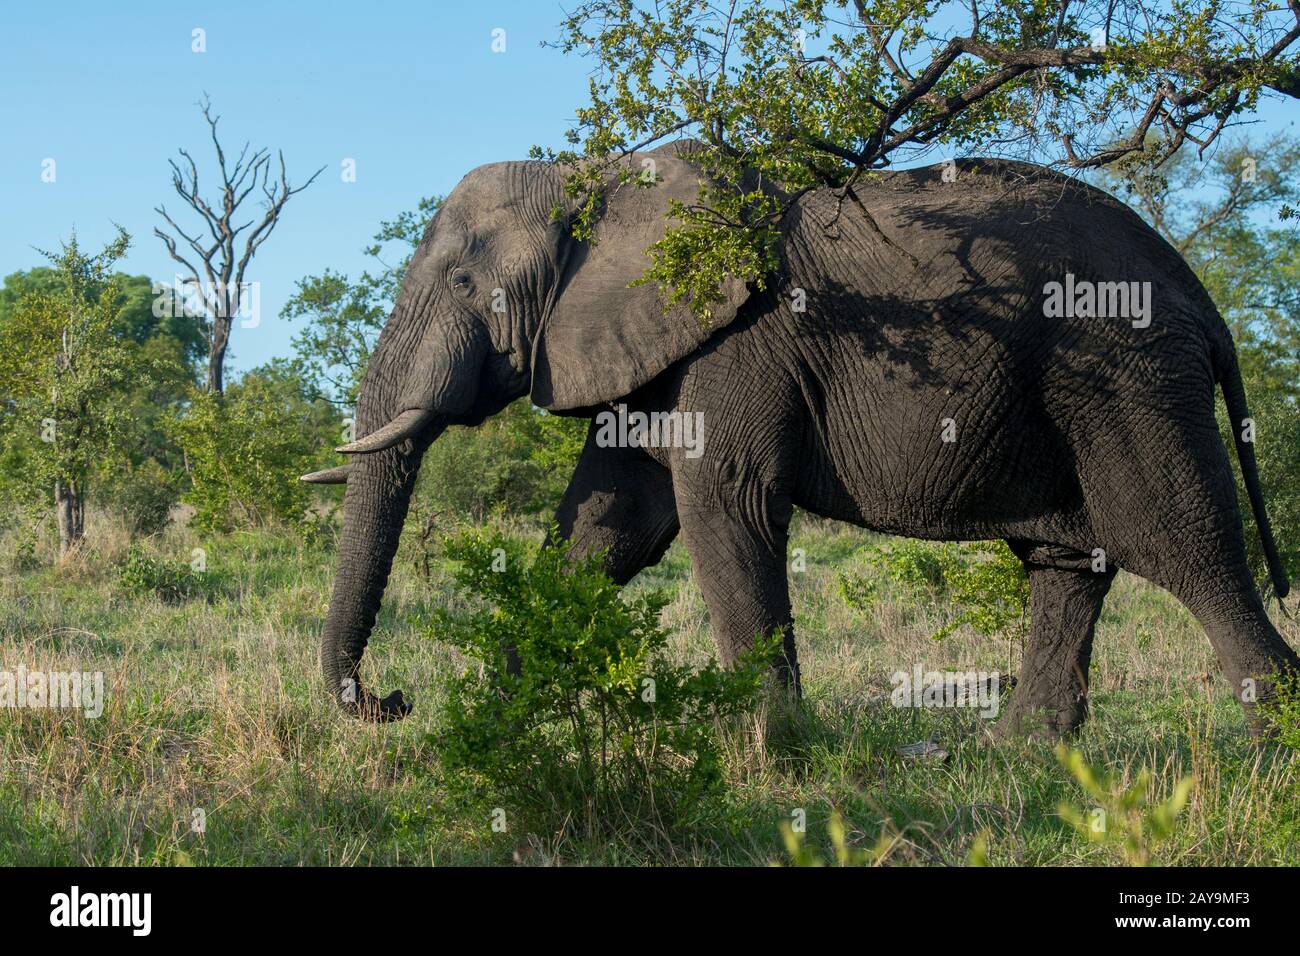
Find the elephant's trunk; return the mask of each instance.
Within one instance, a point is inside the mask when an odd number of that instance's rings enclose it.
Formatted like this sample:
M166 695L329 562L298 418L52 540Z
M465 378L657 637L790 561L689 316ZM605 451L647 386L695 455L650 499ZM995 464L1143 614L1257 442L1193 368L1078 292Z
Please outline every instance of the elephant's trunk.
M348 476L337 570L322 639L321 660L327 687L340 706L349 713L375 720L399 719L409 711L400 690L378 700L360 682L360 665L384 593L417 474L419 462L434 435L428 434L381 452L356 457Z
M414 255L391 319L381 335L361 385L356 414L356 440L337 449L351 456L345 478L347 485L335 582L322 637L320 660L329 693L345 711L368 719L389 720L405 716L410 709L398 690L380 700L366 691L360 679L360 665L382 600L424 452L450 422L463 416L474 400L487 347L486 333L464 312L448 314L439 308L439 285L430 281L428 241Z

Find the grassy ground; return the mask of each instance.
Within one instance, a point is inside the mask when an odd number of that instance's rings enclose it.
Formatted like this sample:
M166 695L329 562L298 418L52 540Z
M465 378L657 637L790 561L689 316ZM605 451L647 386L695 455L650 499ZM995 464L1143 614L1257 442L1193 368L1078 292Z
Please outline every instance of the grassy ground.
M0 584L0 669L103 670L108 702L99 720L67 712L0 711L0 864L361 864L544 863L761 864L787 859L780 826L804 811L809 848L829 852L828 821L834 808L847 820L849 844L872 848L886 864L963 864L979 842L991 864L1049 865L1123 862L1119 846L1088 842L1057 814L1063 801L1086 810L1093 804L1045 744L989 744L986 723L968 710L922 711L889 707L889 673L910 668L1003 670L1018 663L1018 648L963 631L933 642L943 609L888 596L866 613L847 608L835 588L836 571L856 567L855 551L871 538L845 526L804 520L792 546L806 549L807 571L792 577L808 707L780 744L736 737L728 751L729 801L691 833L632 826L596 844L545 834L494 833L484 808L450 801L428 738L438 686L458 665L453 653L413 623L421 609L456 598L438 567L425 582L413 551L402 554L368 656L369 682L382 693L399 686L417 701L415 713L401 724L377 727L343 719L322 697L316 644L328 597L332 561L328 548L265 532L201 539L186 529L173 529L150 548L187 561L194 546L207 551L206 596L171 603L124 593L117 570L127 542L108 522L93 524L87 553L63 568L4 569ZM1252 746L1202 631L1175 601L1135 578L1120 576L1101 620L1093 669L1093 718L1076 744L1089 763L1130 785L1144 768L1151 774L1150 799L1165 800L1183 776L1195 780L1190 803L1154 859L1171 864L1285 864L1300 860L1300 760L1288 749ZM702 659L711 652L705 610L679 543L633 587L662 586L675 594L665 613L683 657ZM899 745L934 740L950 753L945 761L901 759ZM1300 644L1300 625L1283 617L1280 625L1292 644ZM192 832L196 809L206 817L203 834Z

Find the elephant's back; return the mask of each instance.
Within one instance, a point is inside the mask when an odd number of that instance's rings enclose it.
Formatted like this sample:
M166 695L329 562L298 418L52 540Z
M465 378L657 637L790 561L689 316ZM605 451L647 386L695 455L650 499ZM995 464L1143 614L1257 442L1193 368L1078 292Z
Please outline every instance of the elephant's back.
M1048 167L1018 161L976 158L909 170L887 171L863 195L862 211L868 233L876 230L907 248L914 248L921 267L941 284L947 278L955 284L1013 273L1026 280L1058 281L1067 272L1101 281L1149 281L1166 286L1166 304L1213 316L1215 309L1199 280L1174 248L1130 207L1104 191ZM941 261L946 256L950 269L944 270Z
M784 246L786 283L765 293L761 326L787 338L800 393L807 397L811 427L804 455L811 473L847 475L854 509L844 511L876 528L937 535L980 530L958 520L980 515L992 525L1010 515L1046 513L1080 497L1070 473L1054 465L1086 453L1096 436L1086 422L1105 431L1129 414L1170 415L1194 406L1206 428L1213 428L1213 357L1223 324L1196 277L1176 253L1130 209L1100 191L1038 166L972 160L945 179L943 167L885 173L859 189L860 206L827 190L802 196ZM1138 311L1150 309L1149 324L1140 315L1095 317L1052 306L1053 283L1073 292L1091 283L1124 283ZM970 479L947 482L949 460ZM1030 482L1023 468L1042 467L1044 474ZM765 354L783 354L764 336Z
M831 189L806 193L793 211L784 251L790 276L817 276L823 292L866 302L865 314L911 314L924 326L937 314L956 321L1011 323L998 336L1004 340L1022 334L1034 342L1079 333L1125 347L1143 347L1169 335L1201 345L1220 340L1225 326L1199 280L1175 250L1129 207L1102 191L1045 167L1013 161L974 159L916 169L882 172L855 190L859 202L844 201ZM1159 327L1154 331L1120 323L1083 327L1069 314L1052 323L1049 289L1064 284L1118 284L1149 290Z
M773 292L771 319L786 328L805 365L831 368L829 395L853 389L884 409L869 442L901 461L932 438L936 420L962 419L975 446L997 452L1037 426L1022 417L1030 411L1048 421L1069 419L1083 405L1114 401L1176 405L1209 398L1225 326L1199 281L1177 254L1129 208L1104 193L1049 170L1023 163L967 161L945 181L942 166L882 174L859 194L863 204L841 203L832 192L806 194L785 247L789 283L803 289L800 312L788 287ZM1105 284L1128 295L1132 315L1089 316L1074 308L1074 291ZM841 402L845 422L863 414L847 397ZM1053 301L1057 286L1070 307Z

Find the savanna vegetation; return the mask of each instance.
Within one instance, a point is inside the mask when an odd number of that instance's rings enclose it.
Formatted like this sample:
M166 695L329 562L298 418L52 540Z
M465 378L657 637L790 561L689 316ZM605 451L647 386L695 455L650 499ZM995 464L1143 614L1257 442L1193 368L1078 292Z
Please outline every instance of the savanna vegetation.
M342 491L297 482L298 475L339 463L331 448L349 439L358 387L407 261L440 201L434 196L378 225L360 276L323 268L301 280L280 317L296 326L293 353L229 377L223 367L237 306L116 270L131 236L87 252L73 235L41 265L5 276L0 303L0 670L100 671L106 680L104 713L0 709L0 863L53 864L689 864L1286 864L1300 859L1300 687L1271 710L1276 736L1255 744L1199 626L1169 595L1122 573L1098 627L1089 724L1070 745L992 740L974 709L892 707L891 674L912 669L1016 673L1028 610L1023 571L1000 543L915 544L797 514L789 560L806 695L798 706L767 696L761 653L728 672L715 667L706 612L681 543L624 590L546 544L552 513L584 438L585 424L517 403L476 430L451 429L427 453L368 660L370 685L405 688L416 709L402 722L381 726L342 718L319 684L319 631L329 597ZM591 97L560 160L595 155L691 129L722 184L659 248L651 277L706 310L722 275L761 276L780 209L738 174L744 164L791 188L871 189L871 169L936 144L975 154L983 147L1060 145L1065 163L1134 206L1196 269L1232 328L1241 354L1268 511L1289 575L1300 578L1300 236L1294 227L1300 143L1290 137L1224 133L1224 122L1269 90L1295 95L1295 72L1251 3L1231 27L1203 13L1176 29L1115 3L1101 24L1065 14L1070 4L1023 4L971 24L934 23L927 4L828 4L866 26L842 41L820 3L729 18L721 34L687 2L665 4L671 24L638 19L632 4L602 0L579 5L560 45L598 58ZM260 243L295 190L262 151L219 173L226 185L260 178L274 205ZM181 152L172 185L182 197L199 194L197 167ZM1295 598L1272 605L1280 632L1300 645ZM184 258L187 233L164 213L167 251ZM1133 92L1153 69L1165 78L1149 99ZM802 70L780 71L797 31ZM234 244L211 259L216 273L240 259ZM509 675L505 647L519 650L523 673ZM1252 561L1265 582L1257 538L1247 528ZM1122 132L1089 122L1099 112L1124 124ZM746 66L726 72L733 39ZM1008 127L1037 133L1007 141Z

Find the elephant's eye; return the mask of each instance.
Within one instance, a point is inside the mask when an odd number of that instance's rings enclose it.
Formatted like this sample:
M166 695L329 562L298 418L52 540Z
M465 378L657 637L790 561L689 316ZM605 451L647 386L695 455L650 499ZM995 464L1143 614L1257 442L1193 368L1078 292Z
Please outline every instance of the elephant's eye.
M463 270L458 269L451 275L451 284L454 289L463 292L469 290L471 283L471 279L468 273Z

